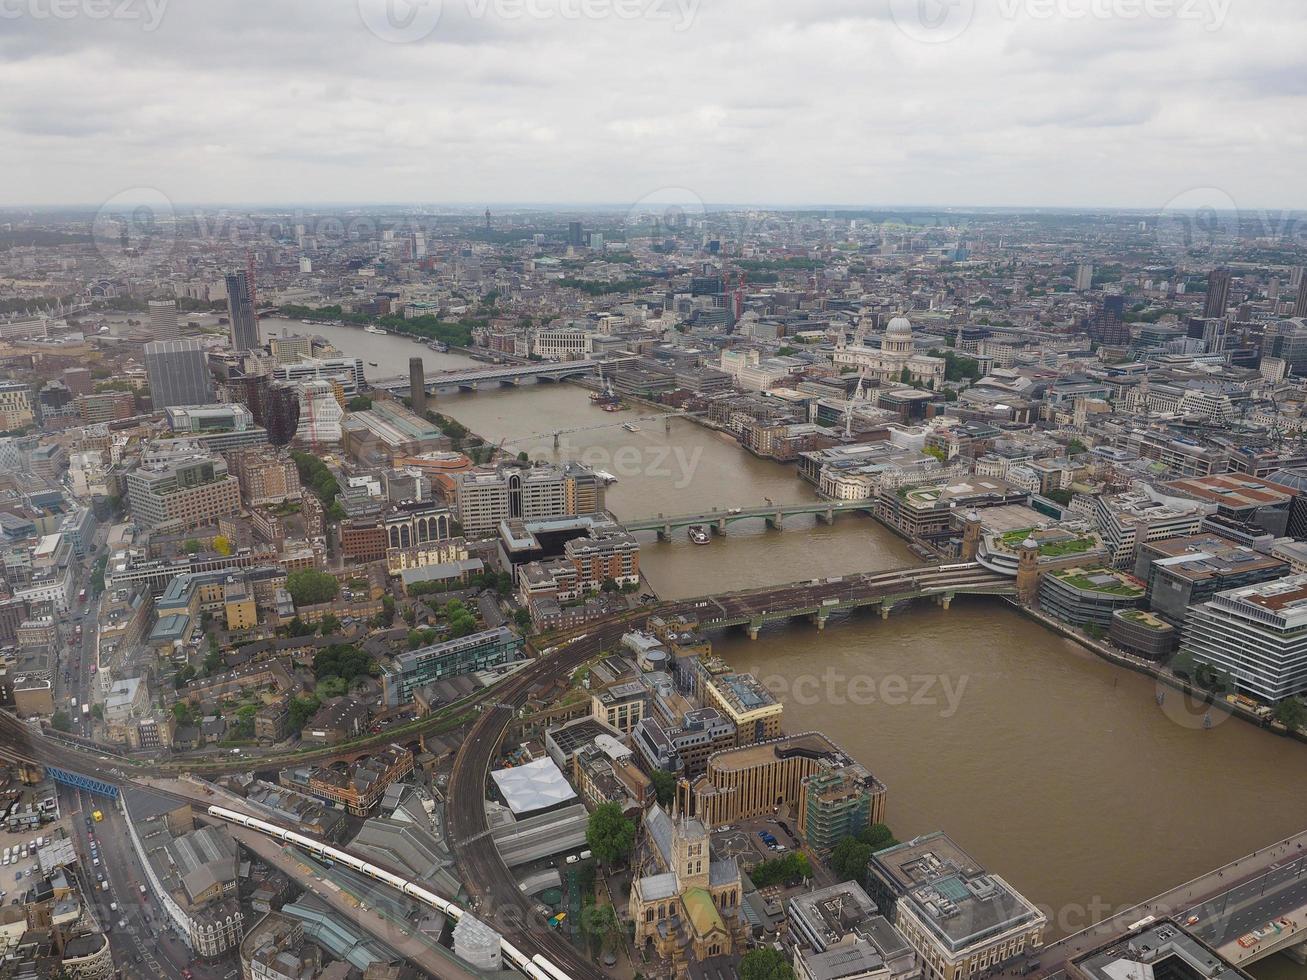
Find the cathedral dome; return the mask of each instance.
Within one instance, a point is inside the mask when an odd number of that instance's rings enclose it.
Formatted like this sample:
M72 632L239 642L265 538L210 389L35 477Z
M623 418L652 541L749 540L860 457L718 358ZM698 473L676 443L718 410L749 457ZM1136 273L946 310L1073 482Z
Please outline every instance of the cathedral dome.
M886 337L897 338L911 338L913 333L913 328L911 322L905 317L899 316L894 318L890 321L886 330Z

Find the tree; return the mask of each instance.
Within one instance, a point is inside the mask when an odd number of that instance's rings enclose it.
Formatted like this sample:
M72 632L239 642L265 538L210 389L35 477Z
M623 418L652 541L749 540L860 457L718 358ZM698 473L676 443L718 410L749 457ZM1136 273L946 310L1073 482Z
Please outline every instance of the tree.
M676 779L672 773L656 768L651 774L651 780L655 790L657 801L662 807L666 808L670 806L674 800L676 787Z
M316 695L295 697L292 701L290 707L290 727L297 734L301 731L304 725L321 707L321 702Z
M102 704L96 703L91 709L91 715L98 721L103 721L104 709Z
M532 623L531 615L528 609L519 609L514 614L514 622L518 629L524 633L530 630Z
M372 399L366 396L361 395L353 397L347 404L348 412L363 412L371 409L373 404Z
M749 876L757 886L763 887L811 877L812 869L807 856L799 852L792 852L780 858L760 863L750 871Z
M1291 732L1295 731L1302 727L1307 718L1307 710L1297 698L1292 697L1279 702L1274 711L1274 719L1284 725Z
M587 844L597 859L608 866L625 859L630 853L634 843L636 828L634 822L626 817L617 803L611 802L599 805L590 816L586 833Z
M861 830L857 836L858 840L872 847L873 852L895 846L899 843L887 825L882 823L877 823Z
M339 676L327 676L316 685L315 693L319 699L326 699L343 696L349 692L349 682Z
M202 545L200 541L192 538L193 539L187 539L183 544L183 550L189 554L195 554L201 551Z
M337 632L340 627L340 621L334 614L327 614L323 618L319 625L319 631L322 636L329 636Z
M329 574L310 569L302 569L291 573L287 579L287 588L296 606L314 605L328 602L336 597L339 587L336 578Z
M61 732L70 732L72 728L71 720L67 712L61 710L54 713L51 720L51 724L54 729Z
M846 837L838 843L832 852L828 863L840 880L862 882L865 876L867 864L873 852L872 847L854 837Z
M185 702L178 702L173 705L172 711L177 724L183 727L193 725L193 713L189 704Z
M771 947L761 947L749 951L742 957L739 968L740 980L795 980L794 970L781 952Z
M1074 456L1083 454L1088 451L1084 443L1074 437L1067 445L1067 456Z
M224 557L229 556L233 553L233 547L230 539L223 535L218 535L214 537L212 545L215 552Z

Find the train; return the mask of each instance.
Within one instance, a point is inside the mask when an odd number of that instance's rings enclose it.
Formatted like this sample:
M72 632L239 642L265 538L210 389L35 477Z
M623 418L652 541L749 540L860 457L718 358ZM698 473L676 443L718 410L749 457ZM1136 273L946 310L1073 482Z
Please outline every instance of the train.
M456 923L465 913L464 909L411 881L318 840L237 811L214 805L206 809L211 817L239 825L301 848L325 861L343 865L358 873L387 885L417 901L436 909ZM504 957L531 980L574 980L571 976L541 955L529 956L506 939L501 939L501 950Z

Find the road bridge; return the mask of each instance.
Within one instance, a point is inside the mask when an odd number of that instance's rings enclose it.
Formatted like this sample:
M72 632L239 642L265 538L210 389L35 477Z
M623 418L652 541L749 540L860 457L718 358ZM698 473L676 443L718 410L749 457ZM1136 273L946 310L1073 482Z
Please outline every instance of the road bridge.
M583 360L575 361L493 366L455 371L428 376L425 380L425 388L428 393L459 390L474 391L483 386L516 386L532 380L538 383L556 382L588 374L597 369L599 361ZM370 388L399 396L411 395L411 386L409 377L392 377L369 382Z
M714 508L710 511L672 516L663 514L620 522L629 531L656 531L660 540L668 540L674 530L698 525L707 526L716 534L725 534L728 525L738 521L763 519L769 528L783 529L784 519L790 516L811 515L826 523L832 522L837 514L862 511L869 512L874 505L872 501L819 501L791 504L769 504L761 507L739 508Z
M994 974L994 980L1036 980L1067 977L1069 963L1087 952L1107 946L1134 931L1130 927L1150 918L1173 920L1241 969L1276 952L1284 952L1300 963L1307 959L1307 830L1204 873L1149 900L1123 910L1087 928L1008 962Z

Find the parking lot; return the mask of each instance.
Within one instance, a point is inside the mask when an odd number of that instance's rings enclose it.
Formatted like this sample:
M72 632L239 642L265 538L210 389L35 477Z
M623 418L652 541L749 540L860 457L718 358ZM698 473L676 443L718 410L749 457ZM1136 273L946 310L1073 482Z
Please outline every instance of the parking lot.
M746 869L764 861L778 858L796 849L798 843L793 833L794 827L790 820L783 817L767 817L750 819L713 832L713 850L723 858L737 857Z
M25 891L39 871L35 847L38 838L47 839L57 825L49 824L37 830L20 833L0 831L0 855L6 848L10 849L10 862L6 865L0 865L0 896L0 903L11 904Z

